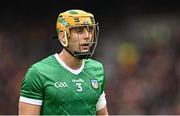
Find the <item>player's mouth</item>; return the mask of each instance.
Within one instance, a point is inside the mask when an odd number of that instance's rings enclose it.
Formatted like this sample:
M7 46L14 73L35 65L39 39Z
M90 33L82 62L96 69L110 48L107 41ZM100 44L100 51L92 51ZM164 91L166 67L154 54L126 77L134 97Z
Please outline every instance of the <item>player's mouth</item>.
M88 51L90 47L90 44L88 43L85 43L81 44L81 49L84 51Z

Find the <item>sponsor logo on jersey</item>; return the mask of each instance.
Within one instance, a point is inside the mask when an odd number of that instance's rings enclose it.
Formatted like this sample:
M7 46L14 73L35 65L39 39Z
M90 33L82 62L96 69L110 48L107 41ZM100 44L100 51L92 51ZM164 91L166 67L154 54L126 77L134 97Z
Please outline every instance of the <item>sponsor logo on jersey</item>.
M96 89L99 87L98 81L96 80L91 80L92 87Z
M65 83L67 82L55 82L54 85L56 88L64 88L69 86Z
M84 82L84 80L80 78L78 79L73 79L72 82L75 82L78 83L76 82L80 83Z

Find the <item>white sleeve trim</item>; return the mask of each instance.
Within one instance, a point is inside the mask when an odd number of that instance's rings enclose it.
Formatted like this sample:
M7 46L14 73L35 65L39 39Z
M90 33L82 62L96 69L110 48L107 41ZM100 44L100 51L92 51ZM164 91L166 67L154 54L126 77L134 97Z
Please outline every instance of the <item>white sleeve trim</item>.
M96 111L98 111L105 107L106 103L106 100L104 90L100 97L96 105Z
M37 100L29 98L28 98L21 96L20 95L19 101L31 104L36 105L42 105L43 100Z

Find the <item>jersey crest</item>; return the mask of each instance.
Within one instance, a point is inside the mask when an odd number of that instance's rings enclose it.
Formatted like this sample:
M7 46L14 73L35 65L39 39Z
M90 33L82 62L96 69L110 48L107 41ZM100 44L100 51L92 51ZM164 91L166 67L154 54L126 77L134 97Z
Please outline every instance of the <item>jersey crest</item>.
M92 87L96 89L99 87L98 80L91 80Z

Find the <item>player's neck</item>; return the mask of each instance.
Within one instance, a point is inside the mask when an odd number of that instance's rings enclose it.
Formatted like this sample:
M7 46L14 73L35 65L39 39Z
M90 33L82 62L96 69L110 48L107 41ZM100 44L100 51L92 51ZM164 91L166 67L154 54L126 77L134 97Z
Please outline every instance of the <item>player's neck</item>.
M75 69L75 70L80 68L82 64L82 59L78 59L73 56L67 52L67 51L63 49L59 55L60 59L69 67L73 69Z

